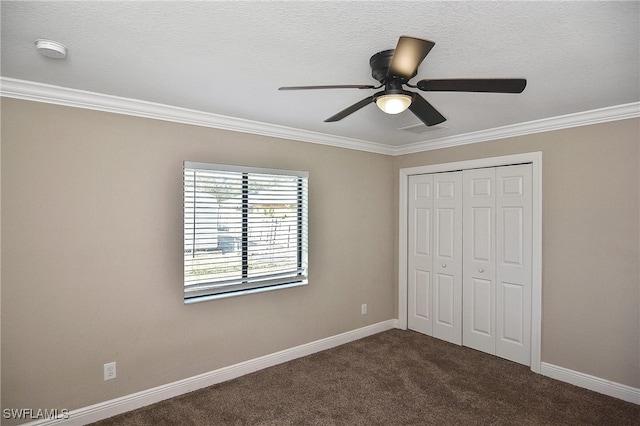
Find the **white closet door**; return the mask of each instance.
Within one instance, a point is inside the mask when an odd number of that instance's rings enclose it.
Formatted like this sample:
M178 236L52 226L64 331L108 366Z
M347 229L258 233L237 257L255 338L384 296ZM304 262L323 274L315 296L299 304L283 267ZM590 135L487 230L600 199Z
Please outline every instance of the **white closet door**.
M409 177L408 212L408 301L407 313L408 317L408 328L429 335L433 335L432 292L432 267L433 263L432 250L433 186L433 175L415 175Z
M454 343L460 344L530 366L531 336L532 243L532 165L521 165L409 176L408 213L408 327L413 330Z
M495 284L496 277L495 258L495 169L491 168L463 170L463 224L464 232L463 241L463 345L488 353L495 354L495 305L496 301Z
M449 173L440 173L433 175L434 198L433 203L433 307L433 336L457 344L462 344L462 196L461 192L462 184L462 172L451 172Z
M532 164L496 168L496 175L496 279L497 287L496 320L496 355L517 362L530 365L531 327L532 244Z

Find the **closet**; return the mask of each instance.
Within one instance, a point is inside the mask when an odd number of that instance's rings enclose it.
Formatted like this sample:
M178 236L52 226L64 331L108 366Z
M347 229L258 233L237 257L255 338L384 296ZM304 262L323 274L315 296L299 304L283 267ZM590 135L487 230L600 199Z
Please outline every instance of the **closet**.
M431 336L492 354L530 366L531 352L532 228L532 164L515 165L464 170L451 172L411 175L408 180L407 281L407 306L408 328Z

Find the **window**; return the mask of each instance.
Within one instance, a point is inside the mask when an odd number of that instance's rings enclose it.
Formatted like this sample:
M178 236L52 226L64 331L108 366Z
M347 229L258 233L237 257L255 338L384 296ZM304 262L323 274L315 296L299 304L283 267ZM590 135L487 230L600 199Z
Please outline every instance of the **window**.
M186 303L307 284L307 172L268 169L190 162L184 162L183 175L184 199L184 298Z

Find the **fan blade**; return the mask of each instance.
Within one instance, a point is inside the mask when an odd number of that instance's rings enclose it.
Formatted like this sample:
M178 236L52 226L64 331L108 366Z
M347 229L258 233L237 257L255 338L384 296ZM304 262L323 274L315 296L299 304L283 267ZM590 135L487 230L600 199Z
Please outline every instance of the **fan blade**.
M319 86L295 86L281 87L277 90L285 91L286 90L305 90L328 89L375 89L377 86L367 85L321 85Z
M327 119L323 121L327 122L335 122L340 120L362 108L367 105L373 102L375 96L371 96L366 98L356 103Z
M446 121L446 118L443 116L430 104L420 95L414 92L412 102L410 106L409 105L409 110L415 114L422 122L428 126L432 126Z
M431 41L405 36L401 36L398 42L388 70L388 75L395 75L407 79L407 80L416 75L418 67L432 48L434 47L435 43Z
M417 83L417 87L421 90L426 91L451 91L474 92L512 93L521 93L526 86L526 79L454 79L422 80Z

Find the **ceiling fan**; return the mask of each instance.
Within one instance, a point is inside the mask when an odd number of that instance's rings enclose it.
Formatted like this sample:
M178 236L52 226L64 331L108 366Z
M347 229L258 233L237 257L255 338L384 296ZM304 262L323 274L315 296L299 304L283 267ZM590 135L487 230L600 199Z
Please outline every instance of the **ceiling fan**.
M488 79L425 79L418 81L416 85L410 84L409 80L417 74L418 67L436 43L430 41L401 35L395 49L382 51L373 55L369 60L373 78L379 81L380 85L333 85L311 86L296 86L280 87L279 90L342 89L384 89L354 104L325 120L325 122L334 122L342 119L373 102L383 111L390 114L397 114L408 109L420 119L426 126L432 126L443 122L447 119L441 114L418 93L405 90L403 85L423 91L491 92L496 93L521 93L526 85L526 79L515 78L507 79L502 78Z

